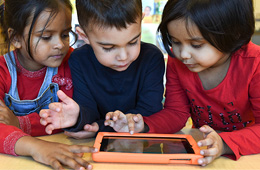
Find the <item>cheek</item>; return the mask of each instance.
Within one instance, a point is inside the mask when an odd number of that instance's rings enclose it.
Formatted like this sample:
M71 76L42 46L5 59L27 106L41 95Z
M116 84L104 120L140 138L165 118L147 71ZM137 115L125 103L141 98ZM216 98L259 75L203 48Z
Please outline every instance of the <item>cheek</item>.
M132 61L135 61L138 57L140 54L140 45L135 46L137 47L132 48L128 51L131 51L129 52L129 56L131 56Z
M173 53L176 58L180 60L181 59L180 56L180 52L179 48L175 47L173 47L172 50Z
M114 59L114 55L112 53L100 52L96 52L95 55L100 64L101 64L108 67L113 63Z

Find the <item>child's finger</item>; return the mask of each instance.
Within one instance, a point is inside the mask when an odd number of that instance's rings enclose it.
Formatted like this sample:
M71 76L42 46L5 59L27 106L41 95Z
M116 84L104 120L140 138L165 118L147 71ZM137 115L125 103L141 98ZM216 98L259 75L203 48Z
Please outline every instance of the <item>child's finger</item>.
M73 169L78 170L87 168L88 164L87 162L86 167L84 167L81 165L76 161L78 159L75 157L69 156L65 155L67 156L63 155L59 155L58 157L57 155L57 158L59 161L60 162L64 165L66 165Z
M90 170L92 169L92 165L91 165L85 160L80 157L76 157L75 159L78 164L82 166L78 169L81 170L85 170L86 167L87 169Z
M211 156L207 156L209 157L205 157L198 160L198 164L199 164L203 166L205 166L213 161L215 159Z
M91 132L97 132L99 130L99 126L98 125L93 123L92 125L87 124L84 126L84 130Z
M97 149L96 148L83 145L82 146L78 145L72 145L70 146L69 147L69 151L75 153L93 153L97 152Z
M134 134L135 125L134 116L130 114L128 114L127 117L127 119L129 131L130 134Z
M52 124L48 124L50 125L46 126L45 130L47 134L52 134L53 129L54 131L54 126Z
M217 148L213 147L208 149L202 150L201 149L200 154L204 156L216 156L219 152Z
M82 131L74 132L67 132L69 131L64 132L64 134L70 137L77 139L82 139L94 137L95 133L96 132L90 132L83 130Z
M44 124L45 122L45 125L53 123L53 119L50 117L46 117L48 118L43 118L42 120ZM57 127L55 128L59 128L61 127Z
M206 138L206 139L198 141L198 143L197 143L199 147L208 146L213 145L214 141L210 138Z
M50 160L50 166L52 166L55 170L59 170L63 169L62 165L61 164L58 160Z
M108 120L109 120L113 117L113 113L115 112L108 112L106 115L105 119Z
M49 105L49 109L52 111L59 112L60 111L62 107L61 103L57 102L53 102L55 103L50 103ZM50 113L50 112L49 111L49 113Z
M66 95L62 90L58 90L57 94L60 100L66 104L72 103L73 102L74 104L74 100Z
M41 123L44 127L45 126L47 125L47 121L46 120L41 118L40 121L40 125Z
M211 127L207 125L203 125L203 126L199 128L200 131L204 133L208 133L207 134L212 132L213 131L214 131Z
M121 111L117 110L114 112L112 119L113 117L113 121L118 121L116 120L120 119L124 118L124 115Z
M143 118L141 114L138 114L134 116L133 119L136 123L141 122L139 121L144 119Z
M42 118L47 118L50 114L50 113L49 109L43 109L39 112L39 116Z
M109 126L113 128L114 126L114 121L110 120L107 120L104 122L105 126Z

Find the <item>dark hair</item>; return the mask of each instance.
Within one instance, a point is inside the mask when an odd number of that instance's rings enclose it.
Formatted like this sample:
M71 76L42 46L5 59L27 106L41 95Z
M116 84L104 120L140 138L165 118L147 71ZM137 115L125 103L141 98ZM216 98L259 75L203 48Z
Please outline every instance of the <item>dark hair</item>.
M136 20L139 16L141 19L142 15L142 4L141 0L76 0L76 7L78 16L78 20L80 25L83 29L85 29L89 26L96 25L94 26L105 27L116 27L117 29L126 28L127 24L136 23Z
M8 46L8 50L10 53L10 46L13 39L15 35L22 36L23 36L24 31L25 27L29 24L30 21L31 25L28 34L27 51L32 58L31 53L30 44L31 34L35 23L42 11L46 9L46 8L51 9L51 13L49 18L45 26L52 20L61 9L61 5L63 5L72 11L72 7L70 1L71 0L5 0L4 13L4 18L2 24L4 30L3 30L7 39ZM8 28L12 28L14 31L14 33L8 37Z
M235 51L250 41L255 29L255 23L253 9L253 4L252 0L169 0L165 6L162 17L162 20L159 26L158 31L160 31L162 35L162 40L166 50L170 56L174 56L171 51L169 47L172 45L168 37L168 33L167 28L168 23L174 20L180 19L184 19L186 22L188 32L190 32L188 28L188 21L195 23L203 37L213 46L223 53L231 53Z

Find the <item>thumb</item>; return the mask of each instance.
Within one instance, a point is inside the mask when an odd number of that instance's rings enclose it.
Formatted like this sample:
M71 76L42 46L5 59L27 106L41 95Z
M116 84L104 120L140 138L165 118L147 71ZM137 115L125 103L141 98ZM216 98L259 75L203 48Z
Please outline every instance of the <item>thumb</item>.
M73 102L73 99L72 99L68 96L61 90L58 90L57 95L60 100L64 103L67 104Z
M0 101L0 106L6 107L5 102L4 103L1 99Z
M91 124L87 124L84 126L84 130L91 132L97 132L99 129L99 125L95 122L93 123L90 125Z

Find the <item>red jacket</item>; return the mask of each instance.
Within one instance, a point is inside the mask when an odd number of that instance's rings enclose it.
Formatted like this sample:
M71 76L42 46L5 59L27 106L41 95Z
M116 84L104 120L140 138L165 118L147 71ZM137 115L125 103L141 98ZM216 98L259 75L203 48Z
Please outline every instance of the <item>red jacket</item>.
M188 117L192 118L194 127L198 128L204 125L210 125L213 129L225 131L219 134L226 144L231 148L235 155L230 155L228 156L234 159L238 159L242 155L260 153L260 149L259 145L260 141L260 47L250 42L249 44L244 46L232 55L230 66L226 76L222 82L215 88L208 90L204 90L198 74L193 72L189 71L187 67L177 59L169 57L167 68L166 97L164 109L153 115L143 118L148 125L151 133L174 133L180 130L184 127Z

